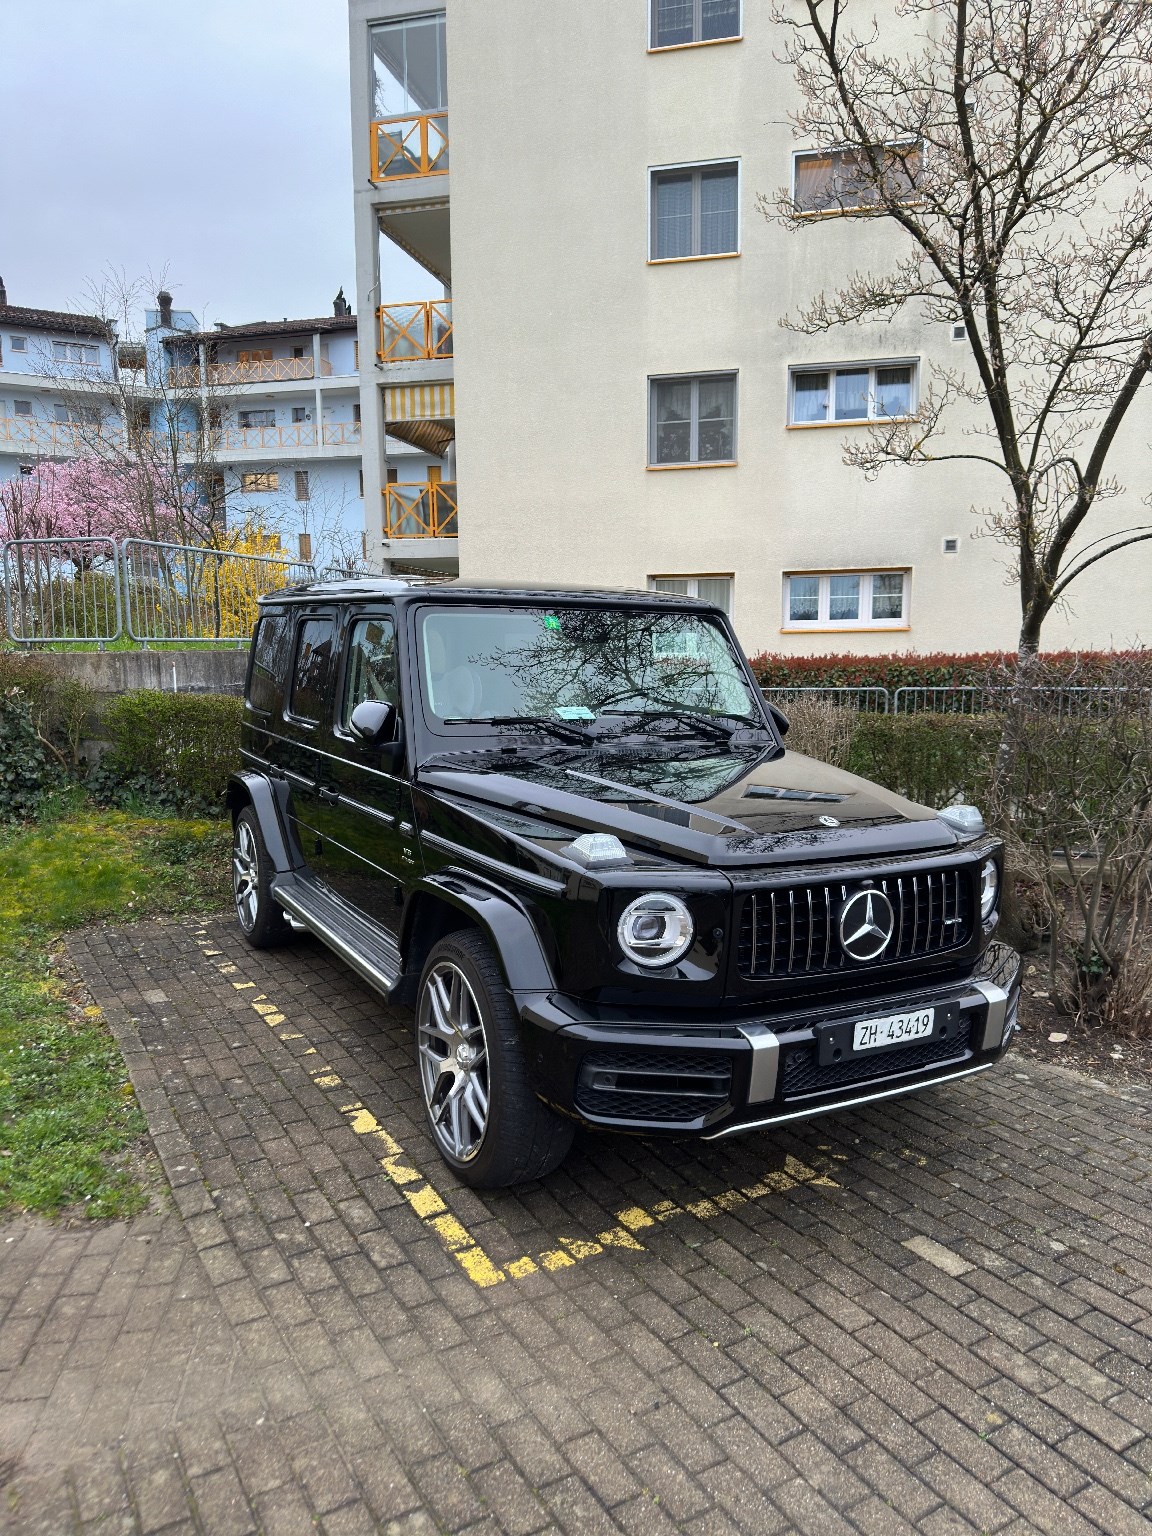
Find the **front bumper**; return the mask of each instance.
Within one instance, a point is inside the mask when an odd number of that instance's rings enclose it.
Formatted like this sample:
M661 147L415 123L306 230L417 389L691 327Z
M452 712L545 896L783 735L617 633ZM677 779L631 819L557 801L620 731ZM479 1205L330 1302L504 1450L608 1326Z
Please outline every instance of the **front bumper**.
M831 999L828 1005L686 1024L659 1017L599 1013L559 994L532 994L518 998L526 1051L539 1095L554 1107L592 1127L653 1134L696 1135L712 1139L883 1099L984 1071L1005 1053L1015 1029L1020 997L1020 960L1009 947L992 943L969 978L925 989L906 989L848 1003ZM853 1055L849 1046L853 1021L930 1008L937 1009L937 1022L932 1038Z

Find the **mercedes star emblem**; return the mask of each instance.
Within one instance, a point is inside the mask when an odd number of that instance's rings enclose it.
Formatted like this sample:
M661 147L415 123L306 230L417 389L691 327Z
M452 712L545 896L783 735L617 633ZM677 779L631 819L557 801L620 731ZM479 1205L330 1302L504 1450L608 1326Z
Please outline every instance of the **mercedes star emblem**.
M831 828L840 826L840 821L836 818L829 815L820 815L817 819L820 825Z
M874 889L863 889L852 895L845 903L840 913L839 932L841 945L846 955L855 960L865 962L877 959L892 939L895 928L895 915L891 903L882 892Z

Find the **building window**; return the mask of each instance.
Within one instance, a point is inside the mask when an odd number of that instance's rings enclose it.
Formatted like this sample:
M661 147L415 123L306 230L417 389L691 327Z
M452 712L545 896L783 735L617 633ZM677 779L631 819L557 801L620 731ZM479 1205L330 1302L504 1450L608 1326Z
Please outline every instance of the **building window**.
M649 586L651 590L698 598L714 604L730 616L733 579L731 575L714 576L655 576L649 578Z
M240 363L255 363L272 361L272 348L252 348L238 351L236 360Z
M298 537L298 559L303 562L312 562L312 535L308 532L299 532Z
M33 414L32 402L25 400L14 400L14 412L17 417L31 417Z
M651 261L685 259L693 256L731 254L738 252L738 167L735 161L653 171L651 179Z
M793 156L793 201L799 213L834 213L878 207L877 190L871 168L859 149L825 151L799 152ZM903 201L912 200L920 174L922 151L919 143L910 141L904 144L883 146L882 186L886 196Z
M276 419L275 408L270 409L247 409L238 411L238 423L240 428L256 428L271 427L275 425Z
M307 418L306 408L302 406L293 406L291 409L291 420L294 424L305 422Z
M445 14L441 12L374 25L370 30L373 64L373 115L377 119L438 112L447 108L446 74Z
M364 475L363 470L361 467L358 471L358 493L361 499L364 495Z
M907 626L909 571L851 571L787 573L784 578L784 628L887 628Z
M240 473L240 488L243 493L265 493L279 491L279 477L277 471L250 471Z
M740 36L741 10L740 0L651 0L651 47L655 49L682 46L694 43L732 39Z
M305 502L310 499L309 480L309 471L297 469L294 474L295 488L295 500L299 502Z
M736 373L650 379L650 464L654 466L735 462Z
M359 402L355 402L352 407L352 419L355 424L359 425L361 422L361 406Z
M292 359L303 359L305 355L305 348L301 345L293 345L291 352Z
M27 349L28 337L20 335L12 335L10 338L11 350L15 353L26 353Z
M56 361L93 365L99 363L99 347L95 345L60 341L52 341L52 358Z
M790 425L808 425L904 419L914 414L916 406L917 365L913 362L879 364L855 364L837 368L791 370Z
M35 468L33 464L27 463L21 463L19 466L19 474L24 477L31 477L34 473Z

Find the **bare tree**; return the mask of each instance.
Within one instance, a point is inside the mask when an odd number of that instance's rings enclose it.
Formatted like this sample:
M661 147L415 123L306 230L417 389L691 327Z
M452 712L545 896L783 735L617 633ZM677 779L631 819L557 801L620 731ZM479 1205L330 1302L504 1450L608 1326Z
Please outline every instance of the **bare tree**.
M108 323L116 355L113 370L95 377L64 359L45 363L64 401L71 449L96 460L123 476L141 502L135 522L154 538L169 538L185 544L212 544L223 525L224 498L236 473L220 462L219 447L226 397L210 373L195 366L175 366L159 339L138 335L138 317L164 283L108 272L90 284L85 298L89 308ZM229 399L237 392L234 385L226 394Z
M892 264L885 272L856 272L838 291L822 294L785 323L809 335L861 321L890 320L909 307L931 322L963 322L973 368L933 368L914 420L882 422L844 458L871 475L885 465L968 460L989 466L1004 478L1004 501L983 511L989 531L1012 548L1021 606L1021 655L1037 651L1044 619L1082 573L1118 550L1152 538L1152 526L1123 511L1104 532L1097 505L1123 496L1125 490L1108 470L1109 457L1152 363L1152 6L1147 0L899 0L883 24L870 16L853 30L850 0L783 0L774 9L802 101L792 120L798 138L830 151L824 210L892 225ZM817 239L819 224L788 190L759 200L762 210ZM969 416L962 447L941 442L950 405Z

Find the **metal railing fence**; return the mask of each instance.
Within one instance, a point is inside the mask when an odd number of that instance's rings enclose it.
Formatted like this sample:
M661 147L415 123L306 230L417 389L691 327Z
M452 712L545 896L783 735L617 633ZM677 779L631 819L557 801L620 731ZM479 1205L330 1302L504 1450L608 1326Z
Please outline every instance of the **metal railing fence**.
M1016 691L1008 683L991 685L911 685L890 689L880 686L838 686L804 685L773 686L761 689L765 697L786 710L790 699L810 699L830 703L857 713L904 715L927 713L973 716L1002 713ZM1118 708L1152 707L1152 688L1099 685L1040 685L1027 688L1024 701L1032 712L1056 719L1076 716L1101 717Z
M162 641L246 644L256 619L259 598L298 582L316 579L313 565L282 555L259 555L140 539L59 538L4 540L0 549L5 629L10 640L19 645L70 644L103 646L125 638L142 646Z
M4 540L2 554L5 628L9 637L18 644L35 644L62 638L99 645L115 640L122 633L123 617L117 545L113 539L91 538Z
M819 686L788 685L768 687L762 690L768 700L777 704L786 711L789 700L798 698L811 699L827 702L862 713L889 713L891 709L891 697L888 689L881 686Z

